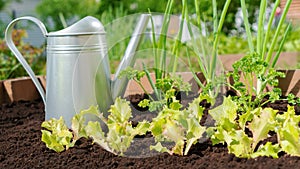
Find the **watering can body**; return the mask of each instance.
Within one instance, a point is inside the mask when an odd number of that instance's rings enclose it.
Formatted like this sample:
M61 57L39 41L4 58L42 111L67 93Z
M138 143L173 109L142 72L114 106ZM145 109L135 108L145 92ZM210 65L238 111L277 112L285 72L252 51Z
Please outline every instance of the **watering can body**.
M127 84L126 79L117 79L111 80L105 32L103 25L96 18L88 16L67 28L60 31L48 33L43 23L33 17L27 16L13 20L8 26L5 33L6 42L8 46L23 66L33 81L42 97L45 105L45 120L63 117L68 127L71 127L71 121L74 115L82 110L89 108L92 105L98 105L100 111L105 113L108 109L117 95L122 95ZM13 43L12 36L12 31L15 24L21 20L29 20L35 23L41 30L47 40L47 61L46 84L46 93L41 84L24 58ZM118 69L121 70L128 66L132 66L134 62L134 56L132 53L136 48L138 43L135 39L133 45L126 50L130 53L124 56ZM86 117L90 120L100 120L96 117ZM146 24L144 23L143 27L139 27L139 32L143 31ZM117 93L112 92L112 88L116 88ZM144 22L148 19L146 18Z

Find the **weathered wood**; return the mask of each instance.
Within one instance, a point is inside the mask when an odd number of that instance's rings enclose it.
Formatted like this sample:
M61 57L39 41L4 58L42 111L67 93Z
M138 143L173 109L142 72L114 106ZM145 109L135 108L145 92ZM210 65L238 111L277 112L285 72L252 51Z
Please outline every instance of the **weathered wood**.
M36 100L40 98L40 95L37 90L30 77L23 77L22 78L12 79L10 79L3 81L3 85L5 89L4 95L5 94L7 94L8 98L7 102L11 102L25 100L23 101L32 100Z

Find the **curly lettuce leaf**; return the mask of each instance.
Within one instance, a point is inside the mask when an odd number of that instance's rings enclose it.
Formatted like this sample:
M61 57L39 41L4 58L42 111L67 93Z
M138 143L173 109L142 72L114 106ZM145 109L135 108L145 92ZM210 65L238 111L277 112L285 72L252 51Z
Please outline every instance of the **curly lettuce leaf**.
M156 145L152 146L151 144L150 149L150 150L154 150L158 152L172 154L172 152L167 148L163 146L162 146L161 142L158 142Z
M190 103L188 109L180 110L181 104L175 100L171 103L169 107L168 106L164 106L163 110L159 112L156 118L153 119L150 126L150 129L157 143L157 145L151 148L157 151L171 153L169 154L187 155L189 150L193 144L197 143L197 140L201 138L206 129L206 128L200 125L200 121L202 117L204 109L203 107L199 106L199 104L205 97L201 98L201 94L198 98L194 99L192 103ZM163 141L170 141L175 143L175 146L170 150L165 147L162 147L160 143Z
M253 135L253 142L252 146L254 150L255 149L256 145L261 141L267 138L269 132L274 130L275 128L275 118L277 111L271 108L267 108L263 109L262 108L258 108L260 112L259 115L255 115L252 121L249 125L249 128Z
M251 153L251 158L255 158L261 156L265 156L274 158L278 158L278 154L281 150L280 146L278 145L280 144L274 144L274 145L270 142L265 143L267 144L261 145L259 146L257 150L257 151L252 154Z
M105 133L103 132L99 122L95 121L95 122L90 121L85 128L86 132L88 136L93 138L93 142L99 144L103 148L108 151L115 154L111 148L109 146L106 140Z
M298 125L300 121L300 116L295 114L295 111L294 107L290 106L288 106L288 111L281 115L277 115L276 119L277 118L280 124L279 131L278 129L279 139L279 143L282 148L282 150L291 155L296 156L300 156L300 129Z
M110 114L108 118L108 126L109 124L120 123L124 123L128 121L132 115L131 114L131 109L129 105L129 102L124 99L122 99L119 97L117 98L116 99L114 105L111 106L110 111L109 109Z
M201 138L203 134L206 130L206 127L201 126L199 123L200 122L195 119L197 118L193 118L191 119L187 119L188 127L186 133L186 145L184 155L187 155L189 150L190 150L191 146L197 142L197 140Z
M215 125L221 125L225 124L227 120L231 123L234 124L237 116L237 111L238 107L234 101L232 101L231 97L224 97L224 99L223 104L209 111L209 113L215 121Z
M230 137L231 142L226 144L228 144L228 149L230 154L231 153L236 154L234 155L238 157L242 157L246 158L250 156L249 155L254 151L251 148L252 138L248 137L245 133L244 131L240 130L235 130L231 132L229 132L227 137Z
M74 146L76 140L73 140L73 135L71 131L69 131L69 130L65 123L62 116L60 119L57 119L53 118L47 121L43 122L41 126L48 130L42 130L42 140L46 145L48 148L53 150L57 152L61 152L65 150L65 149L68 150L69 148Z
M77 138L83 137L87 138L87 134L85 130L85 126L86 118L85 119L84 115L95 111L98 112L97 107L93 106L92 105L89 109L81 111L81 112L77 114L72 118L72 122L71 127L74 133L74 138L75 138L79 139Z
M237 107L233 101L229 98L225 98L223 104L209 112L215 121L215 127L211 127L207 129L207 133L210 137L213 145L221 143L228 145L228 151L238 157L248 158L258 156L269 156L276 157L281 148L274 146L268 144L262 145L256 150L258 143L267 138L270 131L274 131L277 127L276 116L277 111L270 108L263 109L259 108L241 115L237 119ZM252 132L252 137L246 134L247 133L246 129Z

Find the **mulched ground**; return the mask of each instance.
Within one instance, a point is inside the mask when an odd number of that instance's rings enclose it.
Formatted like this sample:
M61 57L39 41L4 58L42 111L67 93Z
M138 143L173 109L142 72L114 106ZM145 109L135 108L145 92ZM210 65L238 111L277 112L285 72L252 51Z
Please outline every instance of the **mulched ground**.
M220 168L254 168L258 169L295 168L299 168L300 164L300 157L291 157L282 153L279 159L274 159L266 157L261 157L254 159L243 159L237 158L233 155L229 154L225 146L219 145L213 147L209 141L195 145L191 150L189 155L182 157L165 154L158 154L151 157L143 158L138 158L118 157L104 150L100 146L91 144L91 140L83 139L79 140L75 147L61 153L57 153L46 148L45 144L41 142L41 124L44 119L44 104L40 101L35 101L31 102L21 102L9 104L3 104L0 108L0 169L20 168L24 169L29 168L70 168L74 169L79 168L149 168ZM279 104L285 110L286 104L280 101ZM296 111L299 113L299 106Z

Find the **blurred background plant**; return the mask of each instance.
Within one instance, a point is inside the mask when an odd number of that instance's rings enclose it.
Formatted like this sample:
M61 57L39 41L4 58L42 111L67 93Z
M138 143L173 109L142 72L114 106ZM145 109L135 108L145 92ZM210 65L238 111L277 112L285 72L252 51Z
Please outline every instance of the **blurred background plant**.
M27 36L26 31L22 29L17 29L13 31L13 35L14 42L19 50L25 58L34 71L37 75L41 75L45 74L45 57L42 56L43 52L43 48L34 47L28 43L24 43L22 39ZM24 70L24 69L20 63L7 46L4 40L0 38L0 80L2 80L17 77L27 76L27 74Z
M3 11L4 11L4 10L10 3L15 1L16 2L23 2L20 0L0 0L0 12ZM3 38L4 36L4 31L1 30L4 30L6 26L6 22L5 24L2 18L0 18L0 31L1 29L0 34L0 38Z
M141 0L87 0L83 1L73 0L41 0L37 7L37 12L42 20L45 22L51 20L53 21L53 25L52 29L58 30L63 27L61 15L66 21L74 19L75 16L81 18L87 15L98 17L100 20L103 15L103 20L101 20L104 24L109 23L113 19L124 16L128 14L141 13L139 12L147 13L148 9L152 12L156 12L163 13L167 4L168 0L163 0L157 1L151 0L147 1ZM229 7L227 16L224 22L224 26L223 31L226 34L234 34L243 33L243 31L240 27L244 25L235 21L242 18L239 14L240 10L239 5L240 1L233 1ZM213 2L210 0L200 0L200 10L202 14L202 20L206 20L209 29L212 31L213 27L212 20L213 22L212 14L213 12L211 7ZM260 0L246 0L248 12L249 18L249 22L253 24L252 28L255 29L255 26L257 18ZM179 14L182 8L182 4L180 0L176 0L178 1L174 1L174 8L172 11L173 14ZM190 13L191 14L195 12L194 3L192 0L190 0L186 3ZM221 12L226 0L218 0L218 4L217 8L219 16L220 17ZM274 0L268 0L268 6L271 6L273 4Z

